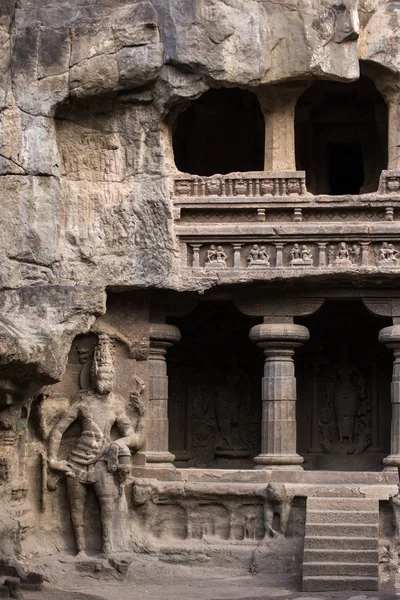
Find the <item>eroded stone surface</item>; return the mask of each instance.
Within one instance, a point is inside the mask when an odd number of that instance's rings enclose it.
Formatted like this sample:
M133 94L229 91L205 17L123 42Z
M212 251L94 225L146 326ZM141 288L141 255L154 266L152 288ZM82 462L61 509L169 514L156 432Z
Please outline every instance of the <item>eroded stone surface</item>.
M389 581L398 562L395 474L372 473L384 456L388 468L399 466L398 363L391 372L391 353L378 346L378 330L395 332L400 318L399 268L400 148L398 3L384 0L117 0L20 0L3 0L0 9L0 335L0 496L2 502L0 542L2 553L76 551L144 550L171 562L206 561L233 554L255 575L264 556L270 570L278 564L299 576L309 496L380 499L382 580ZM207 147L183 174L178 170L177 143L184 154L228 122L223 155L254 135L248 120L240 120L251 94L258 134L254 168L213 169L207 162ZM359 155L358 182L334 188L331 172L320 156ZM71 530L64 486L55 490L54 473L58 469L68 475L75 535ZM183 140L174 135L190 101L194 117ZM105 393L93 373L104 368L113 380ZM260 392L262 357L248 339L249 332L265 353L263 388ZM83 510L87 488L93 488L102 503L101 513L89 492L86 517ZM398 359L398 343L381 335ZM114 528L115 500L124 505ZM212 124L203 137L202 113ZM115 373L107 348L115 345ZM116 446L115 424L120 426L120 450ZM113 557L114 576L123 562ZM327 309L322 322L314 313Z

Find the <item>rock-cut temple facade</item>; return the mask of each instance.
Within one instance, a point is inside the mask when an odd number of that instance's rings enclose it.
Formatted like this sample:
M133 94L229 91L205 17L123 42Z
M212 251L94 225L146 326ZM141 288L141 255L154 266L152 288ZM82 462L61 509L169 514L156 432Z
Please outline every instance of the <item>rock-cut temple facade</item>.
M251 556L255 549L276 568L295 563L302 591L373 590L390 588L398 560L400 527L399 465L400 460L400 5L394 0L167 0L0 0L0 552L7 560L35 547L44 553L117 556L122 552L171 553L202 552L206 545L217 556Z

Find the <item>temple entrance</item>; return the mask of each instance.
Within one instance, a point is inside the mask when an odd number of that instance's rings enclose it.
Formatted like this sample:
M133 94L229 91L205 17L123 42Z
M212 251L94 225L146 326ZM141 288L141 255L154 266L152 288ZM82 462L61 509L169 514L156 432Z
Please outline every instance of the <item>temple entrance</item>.
M324 194L337 195L369 193L378 190L381 171L387 168L388 138L388 123L387 106L371 80L362 76L358 81L351 83L316 81L304 92L297 103L295 117L296 147L296 158L297 168L306 171L307 188L314 194Z
M182 341L168 351L169 397L169 449L176 457L176 465L181 467L224 468L254 468L253 458L260 452L261 418L261 377L263 366L263 356L259 348L249 340L249 331L259 320L246 317L230 303L203 303L186 317L168 321L180 327Z
M176 166L180 171L203 176L210 176L216 174L225 174L233 172L262 171L264 167L264 150L265 128L264 119L257 96L247 90L233 89L211 89L189 105L187 109L178 116L173 137L173 144Z
M316 315L299 320L310 332L310 342L296 353L296 368L298 391L297 417L298 453L305 457L304 468L320 470L383 470L382 459L389 454L391 413L390 392L393 358L392 353L378 342L379 329L391 324L389 319L372 316L360 301L328 301Z

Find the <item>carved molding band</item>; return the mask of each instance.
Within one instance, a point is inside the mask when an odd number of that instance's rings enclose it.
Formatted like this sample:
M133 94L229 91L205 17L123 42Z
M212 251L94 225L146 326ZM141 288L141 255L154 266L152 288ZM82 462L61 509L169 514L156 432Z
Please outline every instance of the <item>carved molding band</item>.
M278 172L271 174L261 172L243 173L236 175L220 175L209 177L192 176L175 178L173 194L177 197L231 197L235 196L244 197L306 195L305 172L301 171L296 172Z

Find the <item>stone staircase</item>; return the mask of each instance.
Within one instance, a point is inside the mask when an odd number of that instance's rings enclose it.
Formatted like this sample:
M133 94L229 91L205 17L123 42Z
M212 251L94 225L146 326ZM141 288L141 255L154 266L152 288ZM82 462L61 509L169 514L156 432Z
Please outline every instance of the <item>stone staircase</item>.
M307 510L303 568L303 591L308 592L339 591L355 590L360 591L377 591L379 587L379 501L375 499L348 497L308 497L307 502Z

